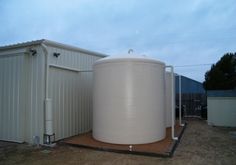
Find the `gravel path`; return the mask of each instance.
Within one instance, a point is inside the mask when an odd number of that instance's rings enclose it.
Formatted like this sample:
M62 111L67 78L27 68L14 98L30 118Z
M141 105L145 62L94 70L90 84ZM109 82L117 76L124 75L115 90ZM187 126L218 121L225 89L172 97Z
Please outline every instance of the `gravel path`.
M24 144L20 144L0 142L0 165L28 164L31 165L46 165L83 164L146 164L150 165L155 164L191 165L211 165L209 164L216 165L236 165L236 137L232 135L232 131L236 131L236 128L232 128L212 127L207 125L205 121L193 119L188 121L188 125L173 157L171 158L162 158L121 154L91 150L63 145L59 145L56 147L51 149L45 148L37 148Z

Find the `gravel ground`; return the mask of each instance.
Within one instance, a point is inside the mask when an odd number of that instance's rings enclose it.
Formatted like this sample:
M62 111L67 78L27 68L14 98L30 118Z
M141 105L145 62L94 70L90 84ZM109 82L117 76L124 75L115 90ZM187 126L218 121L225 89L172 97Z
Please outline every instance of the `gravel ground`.
M236 136L231 132L236 131L236 128L213 127L207 125L205 121L193 119L188 121L188 125L178 146L173 157L171 158L163 158L122 154L107 152L97 151L75 147L68 146L60 144L53 148L33 147L26 144L18 144L14 143L0 142L0 165L10 165L19 164L39 165L46 164L44 165L77 164L141 164L165 164L186 165L191 164L208 165L212 164L213 165L236 165Z

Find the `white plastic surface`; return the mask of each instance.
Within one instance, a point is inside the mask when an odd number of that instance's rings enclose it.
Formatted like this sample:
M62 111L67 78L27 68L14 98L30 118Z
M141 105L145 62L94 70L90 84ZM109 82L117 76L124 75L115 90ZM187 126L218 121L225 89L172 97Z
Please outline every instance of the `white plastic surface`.
M97 61L94 65L94 91L93 114L93 137L100 141L118 144L140 144L149 143L161 140L166 136L166 125L165 121L166 117L165 112L164 83L165 65L161 62L152 59L131 57L132 58L113 58L111 59L107 58Z
M50 99L46 99L45 102L45 108L46 106L45 111L45 133L48 135L52 135L53 133L53 119L52 104L52 100Z
M166 72L165 77L166 82L165 86L165 90L166 94L165 92L166 98L165 100L166 106L165 105L166 110L166 127L171 127L172 121L172 117L171 102L171 98L172 94L171 89L171 74L170 72ZM175 85L174 87L174 92L175 90ZM175 92L174 94L174 99L175 97ZM174 80L175 82L175 79Z
M96 64L94 65L97 65L101 63L110 63L115 62L115 63L119 62L123 62L130 61L136 62L151 63L149 64L154 63L164 65L165 65L164 63L155 59L149 57L133 54L126 54L122 55L116 56L111 56L104 58L100 59L94 63Z

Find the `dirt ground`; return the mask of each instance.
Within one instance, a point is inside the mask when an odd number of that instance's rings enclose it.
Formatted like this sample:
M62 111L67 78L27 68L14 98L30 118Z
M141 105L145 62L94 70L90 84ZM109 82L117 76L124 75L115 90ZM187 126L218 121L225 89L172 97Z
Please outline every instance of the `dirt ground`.
M236 131L236 128L228 128L207 126L206 121L200 120L192 119L187 121L188 125L178 146L172 158L163 158L122 154L92 150L64 145L60 144L53 148L33 147L26 144L18 144L14 143L0 142L0 165L12 165L17 164L28 165L45 165L84 164L136 164L165 164L186 165L191 164L208 165L212 164L217 165L236 165L236 135L231 132Z

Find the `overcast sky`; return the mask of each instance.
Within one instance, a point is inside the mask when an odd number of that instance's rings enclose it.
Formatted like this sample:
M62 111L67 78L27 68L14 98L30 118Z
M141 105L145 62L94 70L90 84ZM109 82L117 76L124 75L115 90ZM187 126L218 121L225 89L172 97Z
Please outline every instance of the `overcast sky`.
M131 48L138 54L144 54L162 61L169 65L180 66L200 64L208 64L215 63L225 52L236 52L236 4L235 0L180 0L176 1L172 0L73 0L54 0L0 0L0 45L4 45L40 39L47 39L111 55L124 54ZM210 68L210 65L199 65L201 66L183 67L175 67L176 72L199 81L203 81L205 72Z

